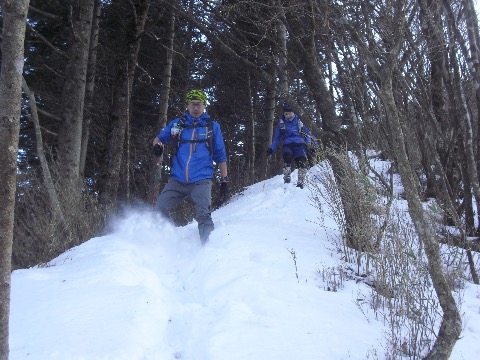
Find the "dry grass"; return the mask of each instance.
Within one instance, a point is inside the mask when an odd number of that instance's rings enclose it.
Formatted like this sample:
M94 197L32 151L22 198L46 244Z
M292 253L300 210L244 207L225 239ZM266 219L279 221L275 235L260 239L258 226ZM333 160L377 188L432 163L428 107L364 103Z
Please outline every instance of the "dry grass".
M408 214L401 210L392 208L392 189L388 188L389 180L375 181L365 167L360 166L363 160L338 154L329 154L343 163L347 175L342 180L340 189L327 161L319 164L321 170L316 178L312 178L308 186L312 192L312 202L319 212L321 218L328 216L336 222L340 230L341 242L337 243L337 250L343 254L345 262L353 265L346 277L362 281L370 286L371 293L359 296L362 300L358 307L369 306L375 311L377 319L384 322L388 330L386 334L386 345L383 356L379 357L378 353L368 355L375 358L390 359L419 359L428 352L436 339L437 329L440 317L438 300L432 285L424 252ZM460 289L465 275L465 266L461 263L465 258L462 249L450 247L444 251L445 270L453 289ZM362 248L350 248L346 239L348 235L362 240ZM345 204L351 207L351 213L355 214L352 223L348 224L345 218ZM431 222L443 217L430 208ZM379 189L373 184L383 184L385 188ZM457 291L457 301L461 301L461 292ZM348 264L340 266L348 271ZM333 277L324 272L330 280Z
M13 268L25 268L45 263L69 249L99 234L104 225L108 215L108 210L99 208L95 194L88 192L87 188L81 185L71 184L66 189L55 188L61 203L64 222L53 210L46 190L39 175L29 173L28 181L18 182L16 205L12 264Z

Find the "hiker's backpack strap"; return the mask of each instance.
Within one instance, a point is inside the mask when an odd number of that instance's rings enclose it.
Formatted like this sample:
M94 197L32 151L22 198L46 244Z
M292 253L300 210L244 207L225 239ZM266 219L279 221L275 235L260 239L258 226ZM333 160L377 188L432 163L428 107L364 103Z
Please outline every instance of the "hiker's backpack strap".
M280 133L283 137L285 135L286 131L286 126L284 121L283 118L280 118L279 127L280 125ZM303 129L303 124L301 120L299 118L297 121L298 130L300 134L302 133Z
M286 133L286 126L284 121L283 118L281 118L279 123L280 129L280 133L283 137ZM303 122L299 119L298 118L297 123L299 134L303 135L303 126L304 128Z
M280 128L280 132L281 136L285 136L286 132L286 128L285 123L282 117L280 120L279 126Z
M302 138L304 143L307 145L308 145L308 141L307 140L308 135L305 130L304 132L304 127L303 123L300 119L296 120L298 121L297 126L298 124L298 129L299 133Z
M298 130L300 134L302 134L304 125L303 126L303 122L299 119L298 120Z
M173 160L176 155L177 155L179 146L180 146L180 139L182 130L185 128L185 123L186 119L184 115L182 115L177 118L178 119L176 123L171 129L171 135L170 144L171 148L170 165L170 170L173 166Z
M184 129L190 129L200 127L205 127L206 129L206 138L204 139L182 139L179 135L179 140L177 140L178 144L177 145L177 149L180 145L180 143L206 143L206 145L211 155L213 156L214 138L212 121L209 119L207 120L205 125L202 125L198 124L186 126L183 122L182 127Z
M183 115L178 118L178 119L177 123L171 128L171 139L170 143L171 143L173 149L177 150L180 144L181 133L184 128L186 127L185 124L186 119L184 115Z

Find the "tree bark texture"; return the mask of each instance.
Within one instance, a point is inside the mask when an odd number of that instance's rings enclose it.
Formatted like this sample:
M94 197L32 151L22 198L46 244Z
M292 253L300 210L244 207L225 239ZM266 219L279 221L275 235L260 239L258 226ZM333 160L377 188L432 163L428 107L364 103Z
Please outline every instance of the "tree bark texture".
M24 43L26 22L29 0L0 0L0 4L3 17L2 44L2 57L0 73L0 197L0 327L0 359L8 360L9 354L9 325L11 278L11 265L13 234L17 162L18 142L20 122L22 75L24 62Z
M172 73L173 61L174 44L175 34L175 27L176 19L173 11L170 11L167 18L169 23L168 31L166 35L166 55L165 64L163 68L162 84L160 91L159 117L158 122L158 129L165 127L168 119L168 105L170 94Z
M250 181L255 182L256 178L255 163L256 155L255 142L256 138L255 123L256 119L255 104L255 100L254 91L252 91L252 75L249 70L247 78L248 84L249 113L249 120L247 124L247 142L248 166L248 170Z
M166 19L169 25L165 38L166 46L166 57L162 75L162 83L160 89L160 94L159 113L157 129L160 130L166 126L168 119L168 108L170 95L172 74L175 33L176 18L173 10L167 11ZM164 153L157 158L154 158L153 162L150 188L151 188L149 196L150 198L153 207L160 192L162 173L162 165L164 157Z
M102 6L101 5L101 0L95 0L94 7L94 13L90 41L90 46L86 78L85 99L81 146L80 163L80 176L83 178L85 174L85 165L87 157L88 146L90 135L90 129L92 117L93 102L94 98L95 82L97 59L97 55L98 39L100 27L100 18Z
M102 174L99 180L100 202L103 205L108 207L116 204L117 196L120 180L120 172L126 137L127 124L130 117L130 106L131 96L137 63L140 45L150 4L150 0L135 0L130 3L130 11L125 42L124 56L120 60L113 90L113 96L107 133L107 137Z
M285 24L282 21L278 20L277 27L278 49L279 77L279 96L282 100L288 97L288 86L287 61L288 63L287 56L288 56L287 49L287 33Z
M274 128L275 114L275 97L276 91L275 84L272 80L267 86L265 101L265 108L264 113L265 111L266 133L266 137L264 143L265 144L262 152L265 153L266 149L272 142ZM268 157L265 161L267 165L265 167L265 172L262 176L262 179L265 179L267 175L269 158Z
M62 113L63 123L59 131L58 146L58 161L61 173L61 177L60 181L65 188L79 180L80 170L80 161L84 105L87 69L90 46L91 30L94 5L94 0L70 0L70 11L71 30L70 39L71 43L67 53L68 59L64 73L65 80L62 92Z
M472 119L468 109L466 98L458 63L455 57L453 56L451 65L454 71L452 80L455 91L455 98L453 99L454 107L456 110L456 117L459 121L460 128L462 131L460 135L460 139L463 139L465 150L465 159L464 159L467 170L467 174L464 176L468 176L471 187L476 201L477 209L477 219L480 219L480 188L474 143L474 136L473 132Z
M68 228L68 224L65 218L57 192L54 184L43 147L43 142L36 103L35 94L30 89L24 78L22 85L24 92L28 98L31 112L31 118L34 125L37 148L37 152L41 165L44 184L48 194L52 210L55 215L60 221L64 228Z
M454 73L448 85L452 87L458 87L455 91L447 91L445 84L445 79L447 72L445 61L448 57L444 50L446 46L444 40L443 27L440 11L441 3L431 0L419 0L420 13L425 24L422 28L425 32L431 71L430 75L431 85L429 92L431 96L431 105L428 101L422 104L423 110L428 112L430 106L435 117L426 116L425 122L420 122L419 136L425 137L423 154L424 169L431 183L438 185L435 197L442 199L448 215L452 218L462 237L474 235L474 217L471 198L472 194L472 183L469 174L473 165L477 163L467 156L460 156L460 164L449 163L454 167L460 167L465 191L465 226L461 220L454 205L456 196L451 190L454 176L447 177L446 175L455 173L453 169L443 169L443 164L448 165L449 149L452 145L450 140L451 134L451 121L447 109L447 99L450 108L459 111L467 111L466 106L459 106L454 104L463 101L461 82ZM475 38L472 34L474 26L468 26L472 61L472 71L475 87L479 86L476 72L478 68L478 59ZM469 262L474 283L478 283L478 277L474 266ZM469 138L461 135L458 146L459 151L466 154L466 149L461 137ZM467 23L474 23L471 19L473 15L467 11ZM422 128L423 123L429 124L430 128ZM471 258L470 250L467 250L467 257ZM464 116L452 116L458 120ZM451 47L455 48L455 43L451 42ZM455 55L450 60L455 62ZM472 4L467 1L466 7ZM449 68L457 68L455 64ZM432 171L431 163L435 164ZM466 120L461 123L468 123ZM476 173L476 166L473 167Z

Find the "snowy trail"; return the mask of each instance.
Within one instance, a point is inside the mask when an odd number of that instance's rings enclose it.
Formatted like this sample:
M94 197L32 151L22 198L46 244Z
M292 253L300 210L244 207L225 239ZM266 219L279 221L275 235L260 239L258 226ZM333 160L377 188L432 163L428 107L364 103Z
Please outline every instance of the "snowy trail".
M295 349L287 345L295 341L307 347L316 347L319 339L312 340L311 332L306 331L305 339L292 339L288 331L293 321L301 322L313 314L302 314L301 302L296 303L299 283L289 245L296 246L296 242L284 235L293 227L298 226L300 238L304 224L296 224L289 220L289 213L297 210L288 206L292 197L306 195L292 184L285 186L281 182L277 185L252 192L247 192L230 205L228 213L222 214L222 208L216 212L216 228L207 247L198 249L195 245L176 260L177 283L173 292L174 306L170 315L167 336L172 347L174 359L196 360L200 359L219 360L225 356L215 357L216 349L221 348L232 359L259 358L263 356L268 358L286 356L285 352L291 352L290 359L295 357ZM257 247L249 240L247 248L242 240L242 229L248 229L254 227L258 228L257 235L260 242ZM196 238L196 228L193 224L182 229L187 233L183 241L191 243L190 237ZM278 221L278 227L258 227L263 219L272 221L272 217ZM280 284L277 293L264 290L264 282ZM278 338L280 346L276 348L262 346L272 337ZM313 273L311 266L308 274L304 274L301 280L306 282ZM312 300L318 293L318 287L313 284ZM282 299L286 296L290 299L286 309ZM291 263L291 267L285 272L285 262ZM240 353L234 351L239 347L245 350ZM285 295L285 282L290 284ZM250 289L246 294L245 288ZM246 334L245 327L249 329Z
M284 185L280 176L252 185L228 204L212 213L216 228L207 246L201 247L195 222L177 229L150 212L130 211L114 225L109 235L92 239L52 260L47 266L15 271L12 275L12 294L10 328L10 360L241 360L342 359L355 360L382 357L387 329L368 305L370 289L360 283L344 280L336 293L325 289L342 263L335 241L339 232L333 221L311 206L310 190L295 188L297 172L293 172L291 184ZM479 286L468 284L461 312L465 314L465 327L452 355L451 360L472 359L478 357L480 333Z
M277 202L269 202L267 194L251 196L247 196L237 200L250 203L247 210L240 204L241 211L231 213L227 216L218 215L221 220L217 222L216 230L212 235L211 241L205 249L198 246L196 224L191 224L177 232L177 249L167 249L166 253L178 255L169 261L170 265L161 270L175 277L169 290L173 306L170 311L166 333L168 341L172 348L173 358L190 360L199 359L214 359L214 355L208 349L213 346L225 348L229 346L224 335L228 333L230 338L236 323L252 322L253 328L263 321L268 328L268 320L254 315L252 308L262 301L262 293L256 289L264 281L270 281L275 274L278 282L284 279L271 265L275 263L278 254L264 254L264 243L258 250L246 248L240 240L243 228L248 228L261 221L258 215L264 216L265 209L274 208L278 215L287 218L278 209L287 210L288 196L279 196ZM258 233L259 239L269 237L276 240L270 229L266 228L264 233ZM245 349L252 339L246 334L238 334L238 340L246 342ZM250 294L243 294L246 281L254 285ZM280 253L285 259L290 256L285 248ZM281 186L273 191L286 192ZM238 268L244 269L243 273L238 273ZM238 356L243 358L245 354Z
M170 348L170 359L194 360L203 359L216 360L213 349L221 347L228 353L229 346L233 350L239 346L245 348L246 353L230 354L231 359L251 357L254 351L258 355L259 349L251 346L252 342L258 341L263 337L277 337L283 333L287 334L293 315L302 321L301 308L289 315L294 309L282 309L282 302L277 300L285 296L281 283L291 282L290 296L294 302L299 281L296 277L295 265L288 245L295 243L285 235L291 227L298 226L301 233L303 225L290 222L288 214L296 209L289 208L291 197L305 195L302 190L294 187L294 183L286 186L281 183L266 188L261 191L247 192L232 204L238 203L238 211L230 209L228 214L222 214L222 208L215 213L216 230L212 235L210 243L204 248L200 247L195 222L177 230L161 224L152 226L153 238L157 240L157 245L148 240L140 251L144 257L145 267L154 272L154 278L149 282L153 293L163 294L170 306L162 318L163 328L156 331L164 333ZM276 217L279 225L274 230L270 227L261 228L257 235L262 242L257 248L250 243L247 248L242 241L242 230L257 226L263 220L271 219ZM118 232L138 246L143 243L137 239L136 229L144 231L149 226L144 219L129 219ZM262 288L266 281L280 283L280 293L265 292ZM242 332L234 336L238 342L231 343L232 333L246 326L252 330L246 334ZM285 348L281 346L276 351L278 356L284 356ZM272 356L272 348L263 349L265 356ZM291 268L285 273L285 262L291 263ZM312 346L311 340L307 337L305 346ZM262 309L263 315L258 315L258 308ZM279 313L287 313L283 320ZM266 246L265 242L271 242L271 246ZM252 290L245 294L245 288ZM271 306L276 303L279 308ZM265 252L266 247L271 251Z
M17 273L17 285L13 289L11 360L85 360L220 360L291 359L298 358L298 348L309 354L322 354L322 348L329 347L337 359L354 359L340 336L325 336L325 329L333 332L339 320L360 328L368 323L365 318L348 319L348 313L334 311L340 306L353 308L352 297L358 286L350 283L343 292L333 293L327 292L317 269L337 265L331 243L319 240L318 214L309 204L309 190L295 187L296 175L294 171L291 184L284 185L281 177L251 186L229 204L212 213L216 227L206 247L200 246L196 222L176 229L156 215L150 213L135 213L120 221L111 235L93 239L53 260L49 267L24 270ZM25 309L20 302L33 297L40 306L51 303L52 297L62 304L57 314L34 306L20 313L15 308ZM43 346L45 350L28 353L39 332L48 331L48 342L55 344L53 349ZM321 298L333 299L328 308L316 306ZM87 348L75 346L79 341L90 344ZM368 348L361 348L358 359L362 359ZM55 284L49 292L42 287ZM24 330L26 323L31 324L26 334ZM375 325L374 335L382 328ZM82 307L68 308L74 303ZM292 333L291 328L303 330ZM314 323L310 319L322 319Z

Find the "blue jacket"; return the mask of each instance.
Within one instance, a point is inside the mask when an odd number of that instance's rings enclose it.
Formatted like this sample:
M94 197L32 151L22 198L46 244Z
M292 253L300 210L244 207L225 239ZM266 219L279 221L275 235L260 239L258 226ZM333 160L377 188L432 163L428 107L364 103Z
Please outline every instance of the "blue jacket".
M283 138L283 144L307 144L311 142L310 136L303 136L300 132L300 127L303 132L309 135L311 134L307 127L303 125L296 114L292 120L287 120L283 115L276 127L273 138L270 148L275 152L281 138ZM285 131L282 135L281 127L282 121L285 126ZM298 125L300 121L301 126Z
M183 122L184 126L179 136L179 146L173 161L171 172L171 176L182 183L193 183L201 180L213 178L214 166L213 161L220 163L227 161L226 151L223 138L219 124L215 121L211 120L209 115L205 113L199 118L195 119L190 114L186 113L181 117L173 120L156 136L165 144L170 144L172 140L171 129L176 125ZM207 131L206 122L211 121L211 127L213 131L213 148L211 154L208 147ZM190 142L187 140L207 140L204 142ZM196 127L188 127L196 123Z

